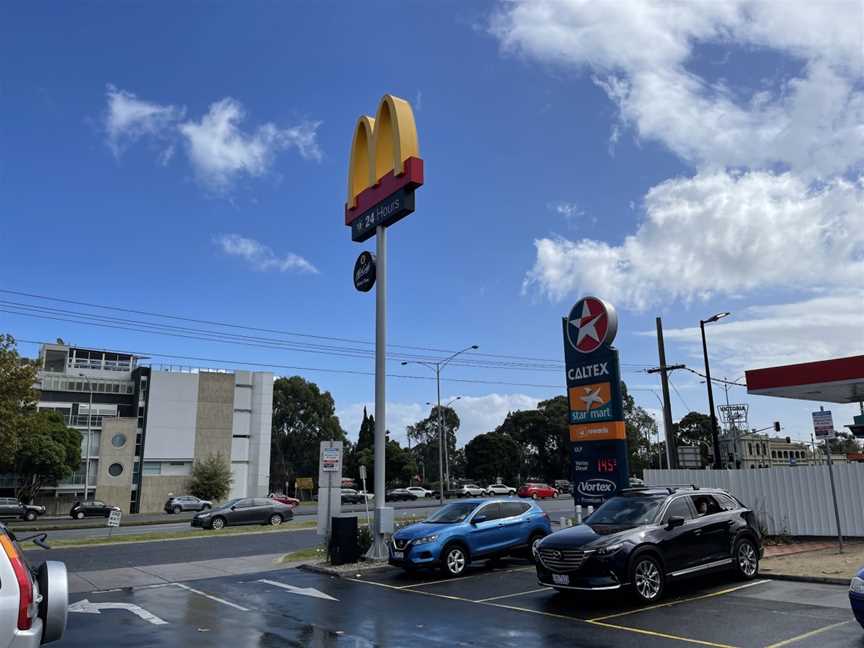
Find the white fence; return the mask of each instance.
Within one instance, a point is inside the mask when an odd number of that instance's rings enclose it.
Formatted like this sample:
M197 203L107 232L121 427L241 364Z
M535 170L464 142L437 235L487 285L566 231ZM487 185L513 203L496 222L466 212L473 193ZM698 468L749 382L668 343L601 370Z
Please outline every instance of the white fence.
M764 530L770 535L815 536L836 536L836 527L827 465L818 465L749 470L645 470L644 481L650 485L677 485L692 484L697 486L722 488L734 495L755 512ZM842 532L844 536L864 537L864 464L852 463L833 465Z

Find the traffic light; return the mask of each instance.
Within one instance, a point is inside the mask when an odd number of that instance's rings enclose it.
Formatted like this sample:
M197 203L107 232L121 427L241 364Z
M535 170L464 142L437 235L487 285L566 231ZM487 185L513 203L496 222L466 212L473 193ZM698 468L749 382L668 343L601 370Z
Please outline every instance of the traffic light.
M779 433L781 430L780 422L779 421L775 421L774 424L774 431Z

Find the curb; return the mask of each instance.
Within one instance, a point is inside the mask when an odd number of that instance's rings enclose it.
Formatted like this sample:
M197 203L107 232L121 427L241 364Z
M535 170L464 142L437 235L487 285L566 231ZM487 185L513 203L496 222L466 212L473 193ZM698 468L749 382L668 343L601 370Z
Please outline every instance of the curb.
M310 572L339 578L352 577L359 572L363 572L372 571L389 567L389 563L370 563L369 566L363 566L349 571L339 570L335 568L326 566L322 564L306 563L295 566L298 569Z
M77 524L71 522L66 524L25 525L9 524L8 527L12 532L31 532L54 531L107 528L106 523L97 524L93 523L83 524ZM127 521L122 522L122 527L128 527L145 526L167 524L174 524L191 521L192 517L173 517L169 519L159 519L148 521L139 520Z
M828 577L802 576L783 574L773 574L760 571L759 577L767 579L796 582L848 586L850 578Z

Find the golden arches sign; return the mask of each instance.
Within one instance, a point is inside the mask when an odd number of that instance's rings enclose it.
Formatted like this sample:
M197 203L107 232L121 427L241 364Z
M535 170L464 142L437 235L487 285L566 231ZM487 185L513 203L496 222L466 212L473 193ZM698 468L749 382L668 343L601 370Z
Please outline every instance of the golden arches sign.
M345 206L345 224L351 227L352 241L361 242L373 236L379 227L388 227L414 211L414 190L423 184L423 161L420 157L416 125L410 104L403 99L390 95L384 95L379 103L375 118L365 115L359 117L354 130L349 163L347 200Z
M396 177L404 173L405 161L411 158L419 158L419 146L415 121L412 109L409 103L403 99L388 94L383 96L379 104L375 118L365 115L358 119L354 132L349 165L347 205L349 209L357 208L357 195L377 184L391 171Z

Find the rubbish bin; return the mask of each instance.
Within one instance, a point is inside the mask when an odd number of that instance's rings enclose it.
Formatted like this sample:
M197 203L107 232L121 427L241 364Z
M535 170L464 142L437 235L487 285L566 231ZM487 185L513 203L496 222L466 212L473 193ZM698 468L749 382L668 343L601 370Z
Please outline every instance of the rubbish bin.
M354 516L339 516L331 518L331 535L328 550L329 557L331 565L339 565L356 562L359 557L358 532L358 518Z

